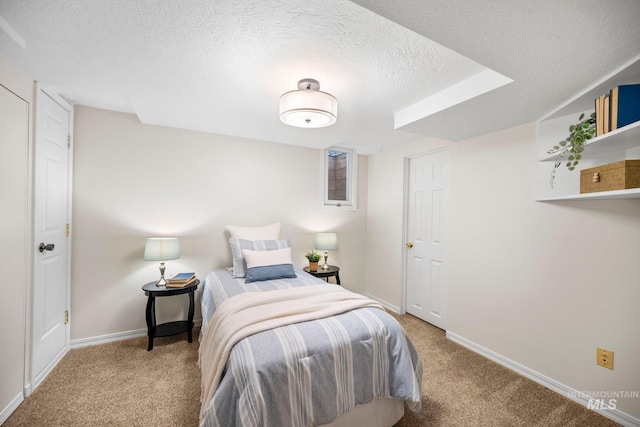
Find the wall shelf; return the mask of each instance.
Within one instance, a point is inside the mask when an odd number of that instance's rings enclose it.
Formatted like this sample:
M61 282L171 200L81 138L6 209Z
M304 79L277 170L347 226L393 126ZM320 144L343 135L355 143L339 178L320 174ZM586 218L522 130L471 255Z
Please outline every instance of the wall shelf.
M537 150L538 154L536 200L542 201L612 199L631 198L640 198L640 189L634 189L580 194L580 170L568 171L564 164L568 155L565 155L563 164L557 169L553 188L550 184L551 172L558 154L547 154L549 149L568 136L569 125L576 123L581 112L587 115L592 113L595 98L621 84L640 84L640 57L637 57L609 76L603 79L539 121L537 132ZM640 122L636 122L587 141L578 168L584 169L626 159L640 159Z
M579 194L558 196L556 197L539 198L538 201L548 201L571 200L584 200L588 199L592 200L607 199L617 199L640 198L640 188L635 188L633 189L621 190L602 192Z

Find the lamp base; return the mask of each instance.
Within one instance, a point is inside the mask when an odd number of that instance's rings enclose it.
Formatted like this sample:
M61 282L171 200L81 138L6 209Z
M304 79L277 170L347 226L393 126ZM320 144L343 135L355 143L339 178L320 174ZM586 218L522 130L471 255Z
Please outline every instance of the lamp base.
M167 282L164 277L165 267L164 261L162 261L159 268L160 270L161 276L160 280L156 283L156 286L166 286Z
M324 251L324 265L322 267L323 270L328 270L329 268L328 263L327 265L328 255L328 251Z

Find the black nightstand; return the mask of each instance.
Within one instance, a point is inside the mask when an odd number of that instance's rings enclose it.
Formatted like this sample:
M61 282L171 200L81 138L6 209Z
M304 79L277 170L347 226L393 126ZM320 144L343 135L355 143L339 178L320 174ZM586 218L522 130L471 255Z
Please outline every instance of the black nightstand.
M308 266L303 268L304 271L316 277L323 278L328 282L329 277L335 276L337 285L341 285L339 275L340 268L336 266L329 265L327 269L323 269L322 266L318 266L317 272L311 271Z
M156 286L157 281L147 283L142 288L145 293L148 297L146 308L146 321L148 329L148 351L153 350L153 341L155 337L162 337L174 335L187 332L188 340L189 344L193 342L192 331L194 325L193 321L194 311L194 293L201 281L197 280L190 285L179 288L168 288L164 286ZM155 297L165 297L189 293L189 308L187 320L170 322L158 325L156 324L155 305Z

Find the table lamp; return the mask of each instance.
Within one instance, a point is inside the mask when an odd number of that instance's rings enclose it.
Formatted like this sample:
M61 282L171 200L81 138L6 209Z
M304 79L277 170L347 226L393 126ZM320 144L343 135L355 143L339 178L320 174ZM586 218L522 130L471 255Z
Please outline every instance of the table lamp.
M328 250L337 250L337 237L335 233L316 233L315 248L324 251L324 264L321 269L327 270L329 267L327 263L328 257Z
M148 238L146 242L143 260L152 261L160 261L160 270L161 278L156 284L156 286L165 286L167 283L164 277L165 268L164 261L169 260L179 259L180 255L179 238Z

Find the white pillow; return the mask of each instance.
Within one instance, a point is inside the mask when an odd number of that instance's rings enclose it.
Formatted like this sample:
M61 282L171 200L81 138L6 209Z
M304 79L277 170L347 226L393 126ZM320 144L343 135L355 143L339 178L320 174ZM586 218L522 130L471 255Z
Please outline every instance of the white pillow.
M248 269L256 267L277 265L286 264L292 264L291 255L291 247L281 249L268 251L255 251L244 249L242 251L245 257Z
M236 238L250 240L278 240L280 235L280 222L262 227L245 227L228 225L227 228L232 238Z
M286 247L290 247L290 243L288 239L276 240L250 240L234 238L230 238L229 241L233 256L233 270L232 274L234 278L246 277L246 261L241 249L245 249L255 251L267 251L281 249Z

